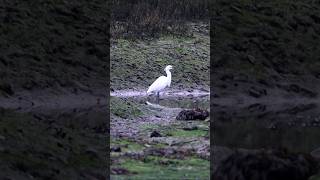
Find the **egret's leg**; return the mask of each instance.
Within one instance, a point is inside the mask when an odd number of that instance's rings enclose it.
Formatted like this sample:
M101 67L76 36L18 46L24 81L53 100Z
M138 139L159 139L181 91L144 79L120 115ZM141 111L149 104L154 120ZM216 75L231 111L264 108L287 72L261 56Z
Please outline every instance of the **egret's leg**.
M157 102L159 105L160 94L161 93L157 92Z

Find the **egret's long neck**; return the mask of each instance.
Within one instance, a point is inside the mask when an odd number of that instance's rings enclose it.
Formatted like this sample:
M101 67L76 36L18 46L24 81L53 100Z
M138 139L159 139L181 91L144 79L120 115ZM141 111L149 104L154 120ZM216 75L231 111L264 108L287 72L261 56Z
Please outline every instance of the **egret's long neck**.
M168 81L169 85L168 83L169 87L171 83L171 74L170 70L166 70L167 77L168 79Z

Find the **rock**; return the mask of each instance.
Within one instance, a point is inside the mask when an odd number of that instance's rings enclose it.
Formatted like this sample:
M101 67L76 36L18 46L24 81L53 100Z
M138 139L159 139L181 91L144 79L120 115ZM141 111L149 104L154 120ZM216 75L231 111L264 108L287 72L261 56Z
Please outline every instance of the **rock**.
M119 146L113 146L115 147L111 147L110 151L113 152L121 152L121 147Z
M189 110L184 110L180 112L176 118L178 120L204 120L209 116L209 112L206 110L202 110L198 108L197 109Z
M151 137L162 137L162 136L159 132L155 131L153 131L150 136Z
M116 175L126 175L131 173L127 170L128 169L123 168L112 168L111 170L111 174Z
M188 127L184 127L183 130L191 131L192 130L197 130L199 128L196 126L186 126Z

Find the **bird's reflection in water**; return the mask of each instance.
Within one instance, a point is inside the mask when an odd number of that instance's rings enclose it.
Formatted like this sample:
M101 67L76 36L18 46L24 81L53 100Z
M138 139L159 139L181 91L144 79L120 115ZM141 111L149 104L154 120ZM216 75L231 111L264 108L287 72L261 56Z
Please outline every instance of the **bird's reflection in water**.
M149 105L155 107L167 108L171 108L190 109L203 108L207 109L209 104L209 100L207 99L200 99L196 97L166 97L158 99L159 98L154 97L150 96L152 97L147 97L143 102L144 104Z
M160 104L160 101L164 99L162 98L161 98L156 95L154 96L155 95L151 95L147 96L147 101L154 104Z
M161 108L159 109L169 108L164 106L163 106L159 104L155 104L148 101L146 101L146 104L154 108Z

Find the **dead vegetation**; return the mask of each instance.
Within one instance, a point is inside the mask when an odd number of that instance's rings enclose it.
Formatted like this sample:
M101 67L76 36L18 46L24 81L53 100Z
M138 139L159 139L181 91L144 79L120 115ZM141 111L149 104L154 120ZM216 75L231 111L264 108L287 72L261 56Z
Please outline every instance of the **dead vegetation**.
M186 34L188 29L187 28L186 23L190 21L204 21L209 19L208 0L190 0L172 1L164 0L166 1L154 0L112 0L111 23L111 36L114 38L124 37L125 38L140 38L157 37L161 34L168 34L180 36Z

